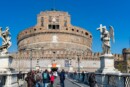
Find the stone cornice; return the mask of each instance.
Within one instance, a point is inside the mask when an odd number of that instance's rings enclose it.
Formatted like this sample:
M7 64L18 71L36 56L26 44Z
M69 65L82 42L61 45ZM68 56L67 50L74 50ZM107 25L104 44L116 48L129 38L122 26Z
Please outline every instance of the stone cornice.
M56 33L61 34L66 34L78 36L88 39L91 39L85 36L86 35L81 35L71 32L50 32L46 31L48 32L39 32L26 35L22 36L23 37L19 39L17 43L18 45L20 41L24 39L29 38L29 37L38 35L43 34L52 34Z

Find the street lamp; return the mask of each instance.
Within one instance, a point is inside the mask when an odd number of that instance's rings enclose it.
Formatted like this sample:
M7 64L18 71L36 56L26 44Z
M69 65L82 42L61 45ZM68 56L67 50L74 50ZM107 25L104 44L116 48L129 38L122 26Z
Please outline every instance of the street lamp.
M78 65L78 71L80 74L80 60L79 56L81 55L77 55L78 59L77 57Z

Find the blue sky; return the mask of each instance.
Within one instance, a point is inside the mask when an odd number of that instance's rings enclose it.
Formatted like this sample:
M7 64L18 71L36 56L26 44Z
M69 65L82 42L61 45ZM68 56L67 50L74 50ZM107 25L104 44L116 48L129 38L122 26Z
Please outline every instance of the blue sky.
M0 0L0 26L3 27L4 30L7 25L8 27L9 25L12 38L12 42L13 44L11 48L8 50L11 52L16 52L17 50L17 36L19 32L27 28L35 25L36 23L37 14L41 13L39 12L49 10L54 7L54 3L53 2L55 1L55 8L58 10L69 12L69 13L71 16L71 23L76 26L78 26L84 28L92 33L93 37L93 43L92 50L95 52L100 52L102 51L101 46L100 35L99 31L96 31L96 28L101 24L108 26L111 25L114 27L115 31L115 38L116 42L113 44L112 45L112 53L122 53L122 49L124 48L128 48L129 47L130 29L130 0L4 0Z

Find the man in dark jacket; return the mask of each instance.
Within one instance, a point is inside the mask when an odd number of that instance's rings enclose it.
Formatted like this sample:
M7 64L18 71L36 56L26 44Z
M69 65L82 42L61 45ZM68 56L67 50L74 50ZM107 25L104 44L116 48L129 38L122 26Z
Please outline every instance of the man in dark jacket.
M95 75L94 73L91 73L89 77L89 83L90 87L95 87L96 82Z
M65 87L64 84L65 76L65 72L63 68L60 74L60 81L61 87Z
M30 71L27 75L27 78L26 76L25 81L27 81L27 87L35 87L35 81L33 77L32 78L32 73Z
M43 87L47 87L50 82L50 78L49 73L46 69L42 74L43 82Z
M84 82L85 76L85 74L83 70L81 74L82 76L82 82Z

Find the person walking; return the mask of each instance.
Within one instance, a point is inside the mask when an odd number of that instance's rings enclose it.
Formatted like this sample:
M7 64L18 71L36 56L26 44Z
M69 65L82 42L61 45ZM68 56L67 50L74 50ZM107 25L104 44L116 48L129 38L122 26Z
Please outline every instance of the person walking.
M42 87L41 83L42 77L40 71L39 73L39 69L35 74L36 87Z
M85 75L84 71L83 70L81 74L82 76L82 81L84 84Z
M63 68L60 74L60 81L61 87L65 87L64 84L65 76L65 72Z
M89 77L89 83L90 87L95 87L96 83L95 74L93 73L91 73Z
M46 69L42 74L43 82L43 87L47 87L48 86L50 82L50 78L49 73Z
M51 73L50 80L51 83L50 87L53 87L53 85L55 77L53 74L54 73Z
M35 87L35 81L33 77L32 78L32 73L30 71L27 75L27 78L26 76L25 81L27 81L27 87Z

